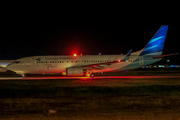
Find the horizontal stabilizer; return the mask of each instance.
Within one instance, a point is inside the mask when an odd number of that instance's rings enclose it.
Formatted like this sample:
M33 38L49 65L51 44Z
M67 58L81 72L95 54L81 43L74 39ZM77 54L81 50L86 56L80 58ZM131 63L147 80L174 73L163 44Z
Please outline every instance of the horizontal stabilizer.
M178 53L174 53L172 54L162 55L152 58L154 59L163 58L168 56L180 54Z

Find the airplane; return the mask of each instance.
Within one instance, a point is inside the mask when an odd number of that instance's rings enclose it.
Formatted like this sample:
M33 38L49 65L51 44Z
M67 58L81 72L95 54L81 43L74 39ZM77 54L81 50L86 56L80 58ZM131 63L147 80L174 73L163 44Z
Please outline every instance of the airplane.
M140 68L147 65L152 64L161 60L163 56L169 56L167 55L162 55L164 45L168 28L168 25L162 25L156 33L150 40L144 48L138 51L134 52L133 53L131 49L127 54L128 55L100 55L102 54L96 55L79 55L73 54L75 55L57 56L38 56L26 57L15 60L14 62L7 66L7 70L8 69L22 75L23 78L27 74L44 74L57 73L61 73L62 75L71 76L85 76L89 77L94 78L95 74L93 73L106 72L114 72ZM168 54L171 55L175 55L173 54Z

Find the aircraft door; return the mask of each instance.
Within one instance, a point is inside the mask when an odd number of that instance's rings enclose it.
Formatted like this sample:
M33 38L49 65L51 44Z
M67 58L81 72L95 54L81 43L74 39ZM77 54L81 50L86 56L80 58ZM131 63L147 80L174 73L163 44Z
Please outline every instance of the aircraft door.
M39 61L32 61L31 66L31 73L40 73L40 69L41 65L40 67L41 63L40 65Z
M32 70L31 65L31 61L27 60L29 61L26 61L26 68L28 72L31 72L31 68Z
M142 65L143 65L144 61L143 56L139 56L139 64Z
M28 61L27 60L26 67L31 67L31 63L32 62Z

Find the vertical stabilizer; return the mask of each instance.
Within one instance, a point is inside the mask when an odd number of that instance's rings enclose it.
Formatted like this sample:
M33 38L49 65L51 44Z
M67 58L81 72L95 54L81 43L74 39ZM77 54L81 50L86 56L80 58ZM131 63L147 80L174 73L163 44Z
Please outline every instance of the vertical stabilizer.
M168 28L168 25L164 25L160 27L160 28L152 38L147 45L143 48L141 54L140 52L140 56L145 55L153 55L157 56L162 55L162 53L165 41Z

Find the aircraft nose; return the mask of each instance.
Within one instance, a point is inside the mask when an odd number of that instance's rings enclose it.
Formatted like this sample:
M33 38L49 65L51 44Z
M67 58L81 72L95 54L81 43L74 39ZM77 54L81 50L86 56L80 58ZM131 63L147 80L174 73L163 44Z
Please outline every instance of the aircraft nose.
M14 69L14 65L10 64L11 65L6 66L7 69L13 71Z

